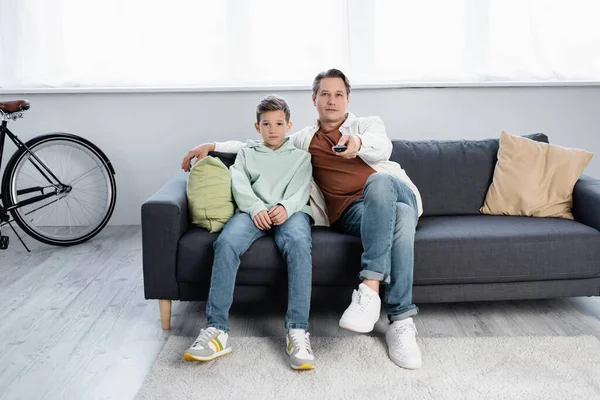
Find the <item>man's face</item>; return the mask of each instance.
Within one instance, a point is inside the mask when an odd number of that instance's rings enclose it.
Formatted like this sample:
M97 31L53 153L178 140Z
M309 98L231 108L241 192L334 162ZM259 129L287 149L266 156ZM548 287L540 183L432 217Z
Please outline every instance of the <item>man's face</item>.
M285 113L281 110L275 111L268 111L261 114L259 123L255 123L255 128L262 136L266 146L272 149L278 149L283 143L286 133L291 129L292 123L286 121Z
M320 121L328 123L333 122L339 122L344 120L346 115L347 109L351 98L348 96L344 82L341 78L325 78L321 80L317 94L312 96L314 105L316 106L319 116Z

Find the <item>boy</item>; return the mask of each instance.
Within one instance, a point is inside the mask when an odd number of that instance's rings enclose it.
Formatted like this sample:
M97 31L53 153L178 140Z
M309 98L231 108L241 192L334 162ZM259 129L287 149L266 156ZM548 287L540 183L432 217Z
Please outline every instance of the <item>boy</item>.
M214 257L210 289L206 309L208 325L184 354L185 361L207 361L232 352L229 337L228 314L232 302L236 274L240 263L240 258L256 240L272 232L277 245L284 256L288 267L288 308L285 319L286 335L286 348L293 370L314 369L314 358L309 339L308 326L312 279L311 236L311 211L308 204L312 170L310 154L295 147L285 135L291 129L290 110L285 100L277 96L266 96L257 107L255 128L263 138L262 142L248 141L247 146L238 153L235 163L230 169L232 178L232 192L239 210L226 225L214 244Z

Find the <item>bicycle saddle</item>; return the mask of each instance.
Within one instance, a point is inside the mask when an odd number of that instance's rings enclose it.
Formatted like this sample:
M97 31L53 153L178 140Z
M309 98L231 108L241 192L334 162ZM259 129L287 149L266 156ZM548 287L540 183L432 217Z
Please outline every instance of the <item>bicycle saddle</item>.
M7 113L11 113L23 111L28 110L30 107L30 103L26 100L13 100L15 101L1 102L0 103L0 110Z

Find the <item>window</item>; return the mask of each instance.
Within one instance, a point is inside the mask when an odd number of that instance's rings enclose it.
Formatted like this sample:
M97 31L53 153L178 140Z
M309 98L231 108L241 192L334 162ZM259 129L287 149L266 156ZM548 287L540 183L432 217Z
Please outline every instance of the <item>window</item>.
M334 67L346 72L354 84L398 82L429 82L600 81L600 25L594 22L600 12L600 2L589 0L316 0L290 1L264 0L173 0L167 3L153 0L0 0L0 88L43 87L187 87L295 85L308 86L317 72Z

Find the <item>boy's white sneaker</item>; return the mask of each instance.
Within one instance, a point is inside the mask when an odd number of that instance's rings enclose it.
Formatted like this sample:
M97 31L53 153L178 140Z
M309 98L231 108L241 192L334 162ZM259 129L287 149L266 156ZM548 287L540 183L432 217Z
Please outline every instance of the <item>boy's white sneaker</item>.
M310 334L302 329L289 329L286 335L286 351L290 358L291 367L295 370L310 370L315 368L314 357L310 341Z
M390 357L394 363L403 368L410 369L419 369L422 365L422 357L420 349L416 341L417 330L412 318L408 318L400 321L395 321L389 325L386 334L386 340L388 347L388 352Z
M346 329L362 333L371 332L380 316L381 304L381 300L378 293L373 290L363 283L360 283L358 290L353 291L351 304L344 312L339 322L339 326Z
M228 334L221 330L211 327L202 330L190 348L188 348L184 354L184 359L187 361L209 361L221 356L231 353L232 349L228 339Z

